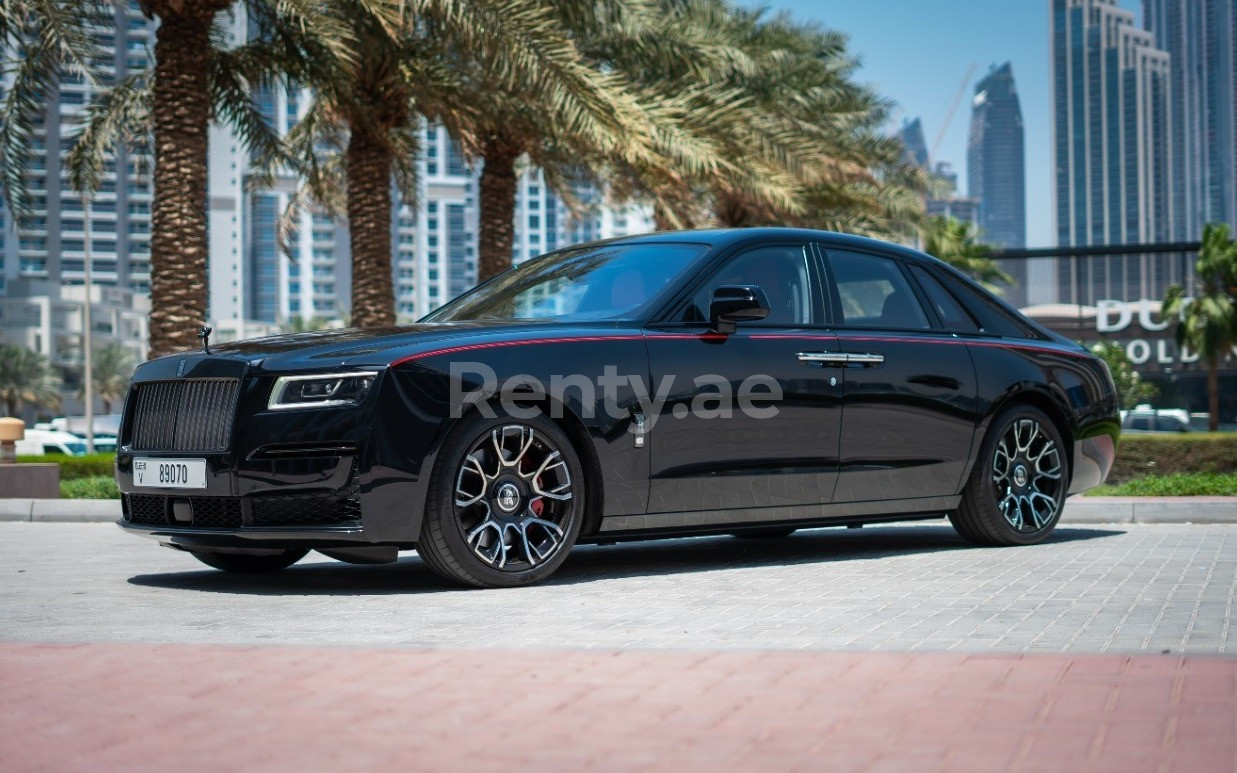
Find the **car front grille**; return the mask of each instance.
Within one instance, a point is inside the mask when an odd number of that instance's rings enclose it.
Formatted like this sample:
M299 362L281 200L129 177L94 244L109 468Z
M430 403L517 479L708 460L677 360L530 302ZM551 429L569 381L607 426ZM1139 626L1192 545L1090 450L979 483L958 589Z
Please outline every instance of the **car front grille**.
M166 505L166 497L151 495L123 495L122 500L122 508L126 521L133 523L152 525L162 525L167 524Z
M255 528L321 526L359 526L361 521L360 501L356 496L342 495L336 492L307 492L298 494L249 497L188 497L192 521L187 523L171 521L168 516L170 500L185 498L156 495L132 494L122 496L122 508L126 522L144 525L169 525L206 529L245 529L244 510L247 502L251 513L250 526Z
M132 421L131 446L136 451L225 451L229 447L235 407L239 389L239 380L218 378L144 382L135 385L130 400Z

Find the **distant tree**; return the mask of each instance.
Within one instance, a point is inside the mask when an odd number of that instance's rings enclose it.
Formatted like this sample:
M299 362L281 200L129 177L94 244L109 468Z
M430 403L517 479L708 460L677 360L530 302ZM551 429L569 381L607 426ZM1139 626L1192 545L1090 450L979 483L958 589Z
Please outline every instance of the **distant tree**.
M1161 311L1165 318L1180 318L1175 328L1178 346L1186 346L1198 353L1208 367L1209 429L1216 432L1219 420L1219 364L1237 345L1237 243L1229 235L1229 227L1225 224L1208 224L1204 229L1202 245L1195 267L1197 277L1189 291L1183 286L1174 285L1167 290Z
M1013 278L1003 272L991 257L994 248L980 242L978 229L972 224L949 217L929 217L921 224L921 238L924 251L953 266L982 284L990 290L999 291L1001 285L1013 284Z
M1112 341L1102 341L1091 346L1091 351L1107 364L1114 381L1121 408L1128 410L1155 399L1160 391L1155 384L1145 381L1135 369L1124 347L1119 343Z
M114 343L95 349L92 359L93 391L103 403L104 413L110 414L113 402L122 398L126 395L136 363L131 355L122 345ZM79 397L84 399L84 381L78 392Z
M56 408L60 403L60 378L45 356L21 346L11 345L0 345L0 398L5 404L8 415L14 416L23 404Z

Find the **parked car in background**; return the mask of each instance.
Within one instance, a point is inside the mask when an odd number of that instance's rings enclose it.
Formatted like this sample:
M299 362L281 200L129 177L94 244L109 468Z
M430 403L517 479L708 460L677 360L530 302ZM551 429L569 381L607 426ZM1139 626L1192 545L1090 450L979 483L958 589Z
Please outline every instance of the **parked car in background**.
M71 433L55 430L47 430L34 428L25 430L25 438L16 442L16 455L67 455L74 456L83 455L88 451L85 441Z
M1148 404L1142 404L1129 411L1122 413L1122 431L1133 434L1156 433L1185 433L1195 431L1190 425L1191 415L1183 409L1154 409Z

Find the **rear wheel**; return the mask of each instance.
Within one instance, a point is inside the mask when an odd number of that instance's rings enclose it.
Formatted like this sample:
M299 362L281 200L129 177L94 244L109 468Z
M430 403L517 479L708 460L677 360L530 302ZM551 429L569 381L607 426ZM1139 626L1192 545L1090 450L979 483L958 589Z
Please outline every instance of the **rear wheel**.
M1069 477L1063 440L1052 421L1039 409L1025 405L1016 405L1002 412L993 422L967 485L959 509L949 517L957 532L969 541L983 545L1026 545L1040 542L1049 536L1058 522L1065 499Z
M267 554L253 554L229 553L214 551L191 551L195 558L207 565L223 571L245 573L265 573L283 569L297 562L307 554L309 550L288 549L277 553Z
M429 492L422 535L416 548L431 569L447 579L478 587L506 587L530 584L546 577L560 566L573 546L582 526L586 491L582 466L567 435L551 420L540 414L527 419L500 415L489 420L477 412L461 422L447 440L436 465Z

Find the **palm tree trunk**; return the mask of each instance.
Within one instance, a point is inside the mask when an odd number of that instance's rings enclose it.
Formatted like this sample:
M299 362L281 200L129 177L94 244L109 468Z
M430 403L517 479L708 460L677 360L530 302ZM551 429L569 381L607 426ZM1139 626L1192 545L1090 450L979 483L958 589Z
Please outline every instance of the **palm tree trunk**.
M155 159L151 247L151 303L149 354L151 358L197 346L196 334L207 315L207 150L210 103L208 85L211 50L209 35L218 2L177 3L176 13L166 8L155 8L160 17L155 48L155 75L153 85L153 110Z
M489 136L481 147L484 163L479 183L479 281L485 281L511 267L514 236L514 222L517 182L514 163L522 153L521 146L498 133Z
M368 328L387 326L395 324L391 247L391 215L392 205L391 184L392 158L389 146L371 135L366 129L353 125L346 155L347 201L352 259L351 324L357 327Z
M1219 408L1218 357L1208 360L1208 376L1207 380L1209 400L1209 416L1208 420L1209 430L1213 432L1218 431L1219 415Z

